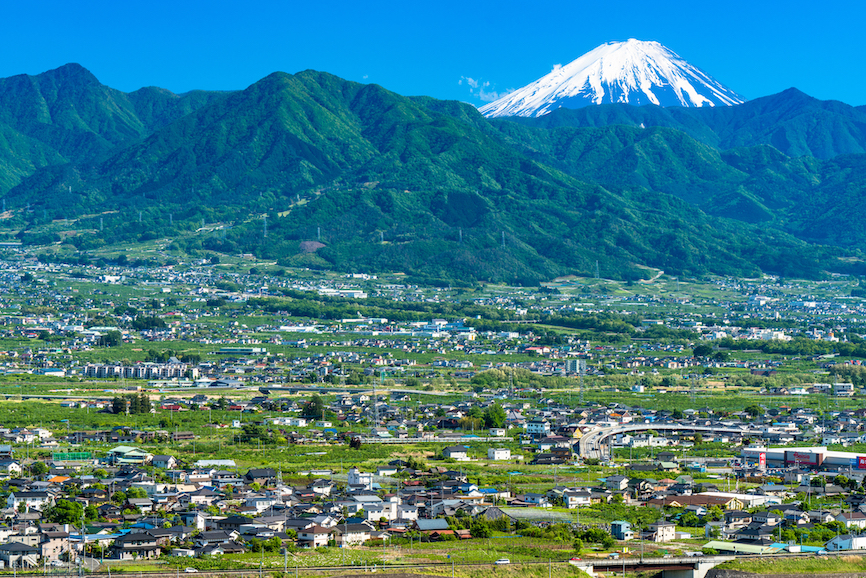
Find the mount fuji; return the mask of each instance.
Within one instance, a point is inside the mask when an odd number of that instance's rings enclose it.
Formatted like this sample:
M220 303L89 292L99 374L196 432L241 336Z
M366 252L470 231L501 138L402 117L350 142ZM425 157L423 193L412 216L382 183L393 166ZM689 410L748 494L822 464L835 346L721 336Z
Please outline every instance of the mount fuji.
M611 42L600 46L564 66L556 66L553 71L536 81L480 108L480 112L487 117L519 116L536 117L545 115L558 108L579 108L595 104L623 103L637 106L651 104L662 106L702 107L727 106L741 104L744 99L658 42L630 39L624 42Z

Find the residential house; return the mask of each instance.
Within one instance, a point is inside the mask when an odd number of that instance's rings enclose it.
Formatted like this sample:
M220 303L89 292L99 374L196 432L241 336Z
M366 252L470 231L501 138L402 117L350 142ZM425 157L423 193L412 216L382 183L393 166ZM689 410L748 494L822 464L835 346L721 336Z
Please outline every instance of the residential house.
M371 539L371 534L374 529L369 525L362 522L357 524L340 524L334 527L334 533L337 544L341 546L359 545Z
M850 534L846 534L837 536L828 541L824 546L826 550L831 551L856 550L862 550L866 549L866 536L857 536Z
M156 537L146 532L132 532L117 537L110 549L110 557L120 560L131 560L145 558L154 558L159 556L160 552Z
M562 499L563 497L564 505L569 509L574 509L591 505L591 492L583 490L571 491L573 490L566 490L563 494Z
M667 542L675 539L676 528L675 524L670 522L661 521L649 525L650 539L655 542Z
M151 460L151 465L158 468L167 469L171 469L177 467L177 460L173 456L167 455L154 455Z
M313 525L312 527L298 530L298 545L304 548L317 548L327 546L329 541L332 530L318 525Z
M630 522L620 520L611 522L611 535L618 540L626 541L634 538L634 534Z
M488 448L487 452L487 456L489 460L499 461L502 460L511 460L511 450L507 448Z
M45 491L23 491L19 492L13 492L8 495L6 502L7 508L14 509L19 509L23 503L26 511L37 510L41 511L46 507L53 505L54 501L53 495Z
M18 569L38 568L39 548L18 542L10 542L5 544L0 545L0 559L3 563L4 567Z
M442 452L444 457L460 461L464 460L468 460L468 447L460 445L458 446L451 446L444 448Z
M835 517L836 521L843 523L847 528L855 528L862 529L866 528L866 513L859 511L855 511L853 512L843 512Z
M624 490L628 487L629 479L628 477L620 475L615 475L605 478L605 487L613 491L620 491Z

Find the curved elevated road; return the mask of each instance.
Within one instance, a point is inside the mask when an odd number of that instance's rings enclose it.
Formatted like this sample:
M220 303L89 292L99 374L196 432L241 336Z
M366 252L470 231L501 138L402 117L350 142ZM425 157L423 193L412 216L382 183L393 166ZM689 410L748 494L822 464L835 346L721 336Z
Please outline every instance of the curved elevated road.
M700 426L680 424L633 424L594 429L586 433L579 441L579 451L582 458L592 458L601 459L608 455L604 443L609 437L623 433L639 432L651 430L658 431L695 432L720 433L743 435L755 435L759 433L746 427L709 426Z

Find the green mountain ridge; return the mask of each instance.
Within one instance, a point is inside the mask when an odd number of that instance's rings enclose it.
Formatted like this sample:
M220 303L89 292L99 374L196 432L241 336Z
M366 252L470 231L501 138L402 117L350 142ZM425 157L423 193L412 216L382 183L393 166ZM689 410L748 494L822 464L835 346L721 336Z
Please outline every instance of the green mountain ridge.
M70 65L64 73L40 82L34 103L18 103L19 110L40 111L40 103L70 103L76 114L53 114L34 123L0 117L0 140L0 170L0 183L18 181L5 196L22 240L34 245L68 239L53 249L67 256L118 241L140 241L163 236L176 237L172 247L194 255L206 250L251 253L285 264L353 271L402 271L425 279L482 280L534 283L564 274L592 274L597 261L604 276L641 279L652 266L672 273L754 275L760 270L791 275L819 276L823 270L856 271L858 260L839 261L838 256L858 256L864 239L858 229L846 237L812 225L847 190L846 210L857 216L860 181L851 182L866 154L830 159L792 158L767 145L721 151L673 128L531 126L506 120L487 121L470 105L421 97L405 98L376 85L361 85L321 72L274 73L240 92L176 95L153 87L127 94L103 87L85 71ZM94 144L78 158L63 146L68 135ZM35 147L32 160L5 167L30 143ZM324 245L313 252L302 242L320 239ZM0 79L0 103L14 91L4 89ZM809 244L798 237L846 248Z
M720 150L765 145L771 145L788 156L809 156L822 159L829 159L839 155L866 153L866 107L853 107L837 101L820 101L792 87L778 94L751 100L737 106L692 108L645 106L613 104L573 109L559 109L545 116L534 118L513 118L508 120L529 126L545 128L586 128L616 125L671 128L684 132L696 140Z

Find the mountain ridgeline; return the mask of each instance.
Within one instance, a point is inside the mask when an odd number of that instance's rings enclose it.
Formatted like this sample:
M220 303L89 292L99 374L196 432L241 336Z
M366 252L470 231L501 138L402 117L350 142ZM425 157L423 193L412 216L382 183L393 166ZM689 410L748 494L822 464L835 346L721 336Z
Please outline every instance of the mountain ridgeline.
M405 98L379 86L353 83L322 72L274 73L242 91L175 94L151 87L128 94L103 86L82 66L69 65L40 75L0 79L0 189L6 204L3 230L55 258L88 260L88 251L113 243L172 238L170 248L197 256L207 252L248 253L286 265L360 272L402 271L420 280L449 282L500 281L529 284L568 274L591 275L597 266L603 276L624 279L649 278L654 267L675 274L756 275L759 271L815 277L830 271L862 273L861 252L866 245L862 197L866 181L866 111L838 103L820 102L794 91L730 107L691 109L607 105L555 112L536 119L486 119L471 105L425 97Z

